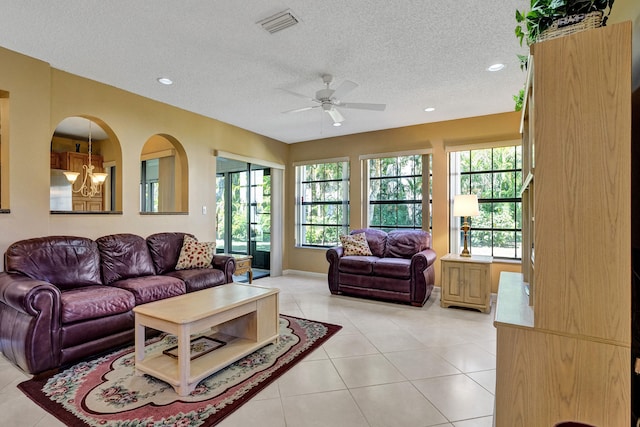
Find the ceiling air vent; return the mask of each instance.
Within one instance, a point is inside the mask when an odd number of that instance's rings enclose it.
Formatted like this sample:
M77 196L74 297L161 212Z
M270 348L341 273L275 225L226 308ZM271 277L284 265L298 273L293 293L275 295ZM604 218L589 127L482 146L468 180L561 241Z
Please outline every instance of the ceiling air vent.
M286 10L281 12L262 20L257 22L263 29L272 34L285 29L294 25L298 23L299 19L295 16L293 14L291 10Z

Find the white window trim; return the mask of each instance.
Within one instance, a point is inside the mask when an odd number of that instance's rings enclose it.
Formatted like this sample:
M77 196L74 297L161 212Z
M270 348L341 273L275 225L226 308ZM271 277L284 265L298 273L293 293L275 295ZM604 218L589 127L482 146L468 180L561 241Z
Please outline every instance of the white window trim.
M166 149L168 150L163 150L155 152L146 153L141 155L141 161L144 161L156 159L167 157L174 157L177 150L173 149Z
M445 152L448 154L452 152L464 151L468 151L491 148L498 148L510 146L521 145L522 141L518 139L514 139L512 140L504 140L491 142L477 143L469 143L458 145L453 144L445 146Z
M381 158L396 157L416 155L429 155L433 153L433 149L421 149L417 150L413 150L390 152L360 155L359 158L360 161L365 160Z
M330 163L336 163L343 162L350 163L350 157L337 157L335 158L319 159L315 160L297 161L292 163L293 167L305 166L310 165Z
M264 166L275 169L285 169L285 165L278 163L269 161L262 159L245 156L225 151L217 150L213 150L213 156L226 158L252 164L257 164L261 166Z

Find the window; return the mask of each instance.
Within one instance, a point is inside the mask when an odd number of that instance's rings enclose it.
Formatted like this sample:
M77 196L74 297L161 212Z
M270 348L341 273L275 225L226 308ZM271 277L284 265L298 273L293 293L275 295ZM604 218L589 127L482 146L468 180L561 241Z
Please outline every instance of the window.
M452 176L450 200L457 194L474 194L478 196L480 215L471 219L470 243L473 255L487 255L500 258L521 259L522 224L521 223L521 198L519 192L522 182L522 168L521 145L508 146L456 152L450 154L450 166ZM451 221L452 227L451 251L458 253L462 250L462 235L460 229L464 218L452 217Z
M428 158L420 154L411 155L369 159L367 163L368 171L368 227L389 231L395 229L423 229L423 223L423 164L423 160Z
M253 165L251 167L251 177L250 218L251 236L252 244L256 246L252 253L257 251L270 252L271 232L271 169Z
M348 233L349 227L349 163L345 161L330 162L296 166L297 228L297 246L306 246L329 247L339 245L339 235Z
M159 159L153 159L149 160L145 160L141 162L141 212L158 212L159 202Z

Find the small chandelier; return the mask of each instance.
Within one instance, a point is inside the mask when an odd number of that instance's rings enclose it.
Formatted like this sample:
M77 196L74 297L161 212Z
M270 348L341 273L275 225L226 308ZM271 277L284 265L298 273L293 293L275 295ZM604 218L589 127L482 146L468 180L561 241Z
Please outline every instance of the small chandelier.
M93 172L95 167L92 163L92 121L88 119L89 123L88 150L88 165L83 165L84 174L82 184L80 188L71 190L75 193L79 193L84 197L92 197L100 194L102 185L105 182L107 175L106 173ZM75 183L80 173L71 171L63 172L67 179L71 184Z

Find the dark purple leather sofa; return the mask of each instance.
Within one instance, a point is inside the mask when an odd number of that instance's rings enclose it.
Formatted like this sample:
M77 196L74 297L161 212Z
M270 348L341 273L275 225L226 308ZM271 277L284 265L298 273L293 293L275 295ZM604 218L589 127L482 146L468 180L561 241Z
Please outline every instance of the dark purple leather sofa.
M379 299L410 304L414 306L423 306L429 297L434 286L436 253L431 247L431 234L421 230L395 230L388 233L377 229L352 230L351 234L364 232L373 256L343 256L343 247L335 247L328 250L326 256L329 263L328 279L329 289L332 294L341 294Z
M134 314L131 310L137 305L231 282L236 260L230 257L214 256L213 268L174 271L185 233L158 233L145 238L132 234L114 234L93 240L81 237L65 236L53 236L29 239L13 243L5 253L4 272L0 273L0 351L11 361L28 373L35 374L47 371L132 341L134 337Z

